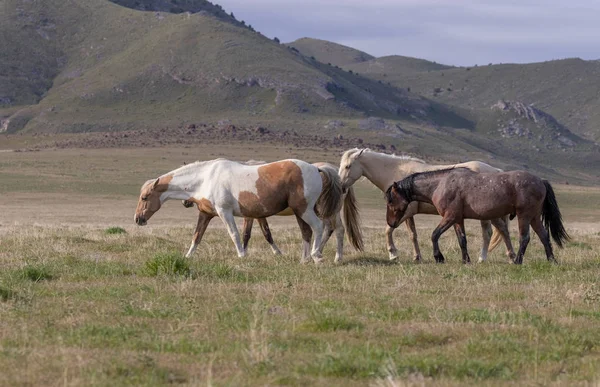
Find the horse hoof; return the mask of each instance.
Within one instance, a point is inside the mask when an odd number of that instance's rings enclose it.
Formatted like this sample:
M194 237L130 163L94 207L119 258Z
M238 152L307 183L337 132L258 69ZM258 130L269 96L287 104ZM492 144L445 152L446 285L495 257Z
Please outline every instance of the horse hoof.
M485 263L486 261L487 260L482 257L479 257L478 262L479 263Z
M423 260L422 259L421 255L416 255L413 260L415 263L419 263Z
M324 263L324 262L323 258L313 258L314 264L316 265L320 265Z

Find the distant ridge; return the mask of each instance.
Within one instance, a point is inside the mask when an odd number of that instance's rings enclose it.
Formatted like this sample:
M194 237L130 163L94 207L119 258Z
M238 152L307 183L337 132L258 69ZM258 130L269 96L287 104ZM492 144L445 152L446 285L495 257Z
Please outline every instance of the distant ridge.
M286 44L295 48L303 54L309 57L313 57L320 62L337 66L344 66L364 62L375 58L373 56L359 50L339 44L323 40L311 38L302 38Z

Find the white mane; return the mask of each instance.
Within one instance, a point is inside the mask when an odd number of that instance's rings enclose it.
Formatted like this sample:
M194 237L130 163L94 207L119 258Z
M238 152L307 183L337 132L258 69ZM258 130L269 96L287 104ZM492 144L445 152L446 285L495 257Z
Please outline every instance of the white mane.
M373 151L368 148L361 149L355 148L345 152L342 157L342 164L344 164L350 159L354 157L362 151L364 154L368 154L375 157L385 159L389 159L391 158L396 160L409 161L417 162L425 164L426 163L424 160L405 155L399 155L391 154L393 155Z

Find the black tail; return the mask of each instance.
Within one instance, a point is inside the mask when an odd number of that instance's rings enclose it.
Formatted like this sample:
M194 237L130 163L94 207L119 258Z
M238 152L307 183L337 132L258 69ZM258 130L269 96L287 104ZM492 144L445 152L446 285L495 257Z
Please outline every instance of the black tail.
M570 238L563 226L562 218L556 199L553 189L549 182L546 180L542 180L546 188L546 196L544 200L542 214L542 220L545 227L559 247L563 248L563 242L569 240Z

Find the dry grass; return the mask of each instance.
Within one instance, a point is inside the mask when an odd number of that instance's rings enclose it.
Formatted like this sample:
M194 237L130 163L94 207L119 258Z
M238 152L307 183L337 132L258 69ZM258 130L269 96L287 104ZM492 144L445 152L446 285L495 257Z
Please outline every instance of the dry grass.
M300 237L293 219L272 219L274 236L285 256L275 257L257 231L246 259L238 259L232 244L218 220L213 221L195 256L188 261L181 256L190 242L196 212L171 202L142 229L131 222L139 183L170 168L179 157L202 158L183 149L163 149L159 158L140 150L38 152L29 154L1 154L2 173L12 178L0 197L0 385L121 385L125 384L244 385L364 385L393 386L416 385L574 384L591 385L600 381L600 254L600 230L594 221L598 216L598 189L560 186L558 199L574 239L564 250L556 250L561 266L546 264L540 242L533 239L522 267L508 265L502 251L493 252L487 264L462 266L458 245L450 232L441 239L448 264L434 265L428 238L436 217L417 218L425 263L411 264L411 247L403 229L397 232L396 242L402 254L398 264L386 260L380 192L361 182L358 191L366 222L366 251L362 254L348 253L342 265L333 265L333 243L326 250L324 266L299 265ZM468 224L469 249L474 257L481 243L476 221ZM250 159L255 149L231 149L227 151ZM274 149L263 159L282 157L286 149ZM118 166L128 165L123 175L113 173ZM314 151L308 160L323 156Z

